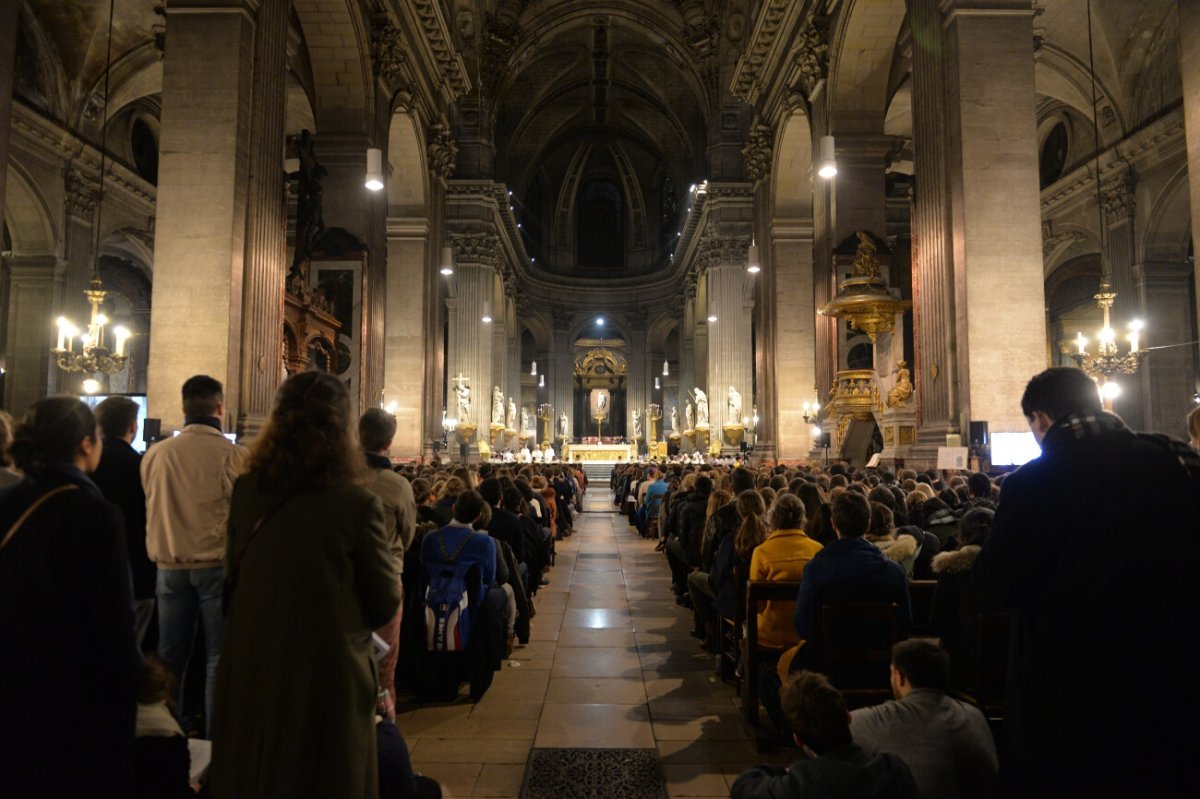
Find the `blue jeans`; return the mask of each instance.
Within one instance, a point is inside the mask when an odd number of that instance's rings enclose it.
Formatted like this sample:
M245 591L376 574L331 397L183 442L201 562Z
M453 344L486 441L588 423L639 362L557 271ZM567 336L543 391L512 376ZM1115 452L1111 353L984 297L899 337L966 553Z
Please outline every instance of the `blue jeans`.
M182 713L184 676L191 657L197 622L202 618L207 656L205 691L205 713L206 735L211 735L217 666L221 651L224 621L222 610L224 571L222 567L192 569L159 569L157 576L157 593L159 613L159 655L178 678L179 688L177 706Z

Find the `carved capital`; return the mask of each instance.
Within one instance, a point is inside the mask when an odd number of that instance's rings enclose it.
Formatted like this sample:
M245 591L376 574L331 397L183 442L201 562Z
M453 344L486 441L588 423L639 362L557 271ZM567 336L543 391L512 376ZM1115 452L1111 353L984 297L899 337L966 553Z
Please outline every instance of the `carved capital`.
M398 89L403 82L403 65L408 61L408 56L403 46L403 35L400 29L394 25L385 17L377 17L371 24L371 57L375 75L392 89Z
M744 161L744 168L746 176L751 180L758 180L769 174L771 166L773 152L772 145L772 130L770 126L760 123L755 123L749 133L747 145L741 151Z
M450 178L455 171L458 146L449 129L440 123L432 126L429 133L427 150L431 170L436 174L444 178Z
M1043 257L1048 258L1059 249L1070 245L1083 239L1085 234L1075 231L1065 231L1054 234L1043 234Z
M701 270L713 267L733 265L744 265L747 257L750 240L749 236L723 236L707 235L700 241L697 259L697 265Z
M494 268L498 266L499 238L495 233L480 233L476 234L450 234L450 246L454 249L456 263L465 265L470 264L481 265Z
M98 182L77 168L72 167L66 171L64 180L66 209L69 215L90 221L95 211L99 192Z
M1134 183L1131 175L1126 173L1102 188L1101 196L1105 217L1110 225L1132 218L1135 208L1135 200Z

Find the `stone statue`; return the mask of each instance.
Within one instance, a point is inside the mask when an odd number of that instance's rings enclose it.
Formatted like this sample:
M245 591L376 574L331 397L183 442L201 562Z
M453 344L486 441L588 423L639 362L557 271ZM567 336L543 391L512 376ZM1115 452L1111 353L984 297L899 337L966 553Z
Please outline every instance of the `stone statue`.
M568 418L565 413L561 413L559 417L559 437L564 439L568 437Z
M672 406L670 413L671 425L672 431L678 431L678 410L677 406Z
M737 425L742 423L743 400L741 395L737 390L735 386L729 385L727 393L727 415L726 424Z
M520 431L526 431L530 429L530 418L528 409L523 406L520 410L520 416L521 424Z
M694 430L694 409L691 401L687 401L685 405L686 429L689 430Z
M694 390L696 402L697 427L703 428L709 426L709 405L706 393L697 386Z
M642 422L641 415L638 410L632 410L632 428L633 432L632 435L633 439L640 439L642 436Z
M517 414L515 400L509 397L508 404L507 429L512 430L516 429L517 418Z
M469 385L469 379L461 373L453 378L453 387L456 395L457 413L457 421L462 424L471 422L471 391Z
M606 416L608 397L607 393L602 392L598 395L597 404L597 415L601 417Z
M905 361L901 359L898 363L898 373L895 385L888 393L887 406L891 408L901 408L907 405L914 392L914 387L911 381L911 374Z
M504 424L504 395L499 386L494 386L492 398L492 404L491 423L502 427Z

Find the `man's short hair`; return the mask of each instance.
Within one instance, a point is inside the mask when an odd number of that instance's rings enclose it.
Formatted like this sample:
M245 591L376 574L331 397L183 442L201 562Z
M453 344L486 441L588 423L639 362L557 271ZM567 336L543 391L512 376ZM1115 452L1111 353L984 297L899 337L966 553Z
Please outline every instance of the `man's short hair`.
M222 384L214 378L206 375L197 375L188 379L182 386L182 398L184 414L186 418L196 418L215 417L224 399Z
M459 494L453 506L453 517L455 521L464 524L470 524L476 521L484 510L486 503L480 494L473 490L467 490Z
M871 508L866 496L860 493L851 491L845 491L834 497L831 503L833 522L839 534L843 537L861 537L869 529L871 517Z
M503 495L503 486L499 478L489 477L481 482L478 488L479 494L486 503L494 507L500 505Z
M706 476L700 475L696 480L694 484L694 491L701 496L707 496L711 494L714 488L714 484L712 479Z
M1021 401L1022 413L1030 419L1039 410L1055 422L1073 413L1101 411L1101 403L1096 383L1081 370L1073 367L1053 367L1042 372L1031 379L1026 388Z
M925 688L946 691L949 686L949 655L941 646L927 639L908 639L894 645L892 651L892 666L906 678L913 688Z
M394 439L397 428L397 421L395 416L380 408L369 408L360 418L358 426L358 434L361 447L368 452L375 453L389 447Z
M967 480L967 486L971 495L977 498L990 498L992 485L991 481L987 474L980 472L975 472L970 474Z
M113 396L105 399L97 405L94 411L95 417L104 438L120 439L126 436L137 419L139 408L138 404L128 397Z
M737 467L732 472L730 477L731 485L731 492L736 496L743 491L755 488L755 476L752 471L744 467Z
M852 742L849 717L841 695L823 674L807 671L799 671L790 676L782 688L780 697L783 711L791 729L800 740L818 755Z

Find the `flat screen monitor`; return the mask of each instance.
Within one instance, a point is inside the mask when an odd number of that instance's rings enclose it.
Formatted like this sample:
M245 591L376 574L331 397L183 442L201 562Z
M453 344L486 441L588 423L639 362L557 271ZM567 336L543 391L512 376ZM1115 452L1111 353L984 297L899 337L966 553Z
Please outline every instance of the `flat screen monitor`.
M86 395L79 397L83 402L94 410L101 402L111 396L123 396L135 402L138 406L137 420L138 424L138 430L131 443L134 449L143 454L146 450L146 444L142 434L147 413L147 400L145 394L123 394L119 395Z
M1022 433L991 433L990 447L991 463L995 466L1006 466L1013 467L1022 465L1040 456L1042 451L1031 431Z

